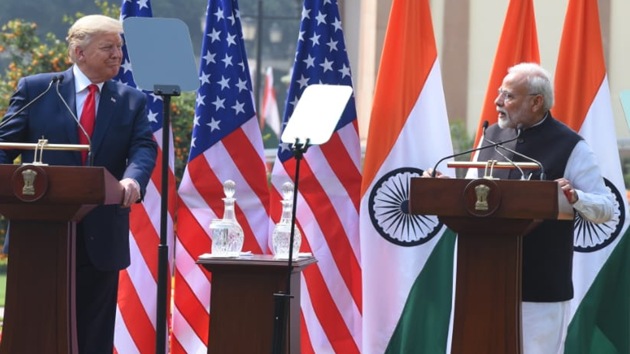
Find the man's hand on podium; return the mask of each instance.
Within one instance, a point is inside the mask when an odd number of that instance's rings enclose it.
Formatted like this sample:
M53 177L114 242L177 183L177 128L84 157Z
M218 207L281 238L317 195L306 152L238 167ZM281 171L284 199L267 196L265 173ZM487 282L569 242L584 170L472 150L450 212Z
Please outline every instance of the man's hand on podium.
M121 205L126 208L131 206L132 204L139 201L141 196L140 193L140 189L139 185L137 181L131 178L126 178L122 180L121 179L120 183L123 188L124 192L124 197Z
M432 177L433 173L433 169L432 168L428 168L430 169L425 170L422 175L423 178ZM435 178L451 178L447 175L445 175L438 170L436 170L435 173Z
M558 178L560 179L556 179L556 181L559 185L566 197L570 204L573 204L578 201L578 196L577 192L573 187L570 182L570 181L564 178Z

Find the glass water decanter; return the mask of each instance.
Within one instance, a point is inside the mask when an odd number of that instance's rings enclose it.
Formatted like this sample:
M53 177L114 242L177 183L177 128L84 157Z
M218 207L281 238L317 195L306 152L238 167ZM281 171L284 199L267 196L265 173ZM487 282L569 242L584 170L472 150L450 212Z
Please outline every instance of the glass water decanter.
M291 231L291 223L293 203L294 187L293 183L289 182L285 182L281 189L283 198L282 202L282 215L280 221L275 226L272 235L272 250L275 258L280 259L289 259L289 247ZM301 234L297 225L294 229L294 238L292 254L293 259L297 259L301 241Z
M234 257L238 257L242 250L244 239L244 234L242 228L236 219L234 210L236 199L233 197L235 193L235 181L228 180L223 183L225 198L223 198L224 204L224 214L222 219L216 219L212 220L210 227L212 242L212 254L216 256Z

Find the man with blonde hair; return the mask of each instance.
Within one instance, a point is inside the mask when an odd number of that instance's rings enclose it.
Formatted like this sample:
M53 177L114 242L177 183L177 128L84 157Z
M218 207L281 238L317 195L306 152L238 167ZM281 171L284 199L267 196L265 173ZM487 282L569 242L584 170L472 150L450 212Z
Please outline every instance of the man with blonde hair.
M76 318L79 353L112 353L119 272L130 264L129 240L129 214L131 204L141 200L155 164L157 149L146 112L146 96L140 91L112 80L118 73L122 59L122 26L120 21L101 15L88 15L77 20L70 28L67 36L68 50L73 66L62 73L44 73L22 78L10 102L5 118L10 117L0 128L0 142L36 142L42 135L55 144L88 144L92 147L89 155L71 151L48 151L43 156L43 162L52 165L84 165L103 166L118 180L124 191L124 197L120 205L99 206L90 212L76 226ZM0 150L0 163L11 163L20 153L24 161L33 161L33 151ZM63 99L54 94L48 94L35 98L55 82ZM29 103L28 109L16 114Z

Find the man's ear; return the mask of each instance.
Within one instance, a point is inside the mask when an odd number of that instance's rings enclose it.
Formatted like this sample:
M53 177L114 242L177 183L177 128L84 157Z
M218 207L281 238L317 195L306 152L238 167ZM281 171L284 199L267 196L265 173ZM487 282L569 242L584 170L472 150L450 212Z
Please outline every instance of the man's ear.
M537 112L543 109L544 105L544 99L542 95L535 95L533 99L532 111Z
M75 47L74 48L74 54L77 61L79 61L83 60L84 56L85 56L84 51L81 47L77 46Z

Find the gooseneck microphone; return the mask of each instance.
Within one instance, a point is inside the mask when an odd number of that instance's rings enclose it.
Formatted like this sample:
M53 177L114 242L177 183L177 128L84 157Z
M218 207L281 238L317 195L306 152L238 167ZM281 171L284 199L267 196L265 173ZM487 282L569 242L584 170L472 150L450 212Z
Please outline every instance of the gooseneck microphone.
M506 161L516 168L520 172L521 176L521 180L525 180L525 174L522 168L515 163L515 162L500 151L499 148L507 149L504 146L500 145L494 147L495 152L505 159ZM488 126L488 121L484 121L483 124L483 131L482 135L483 139L484 140L491 144L495 142L490 140L485 137L485 133Z
M46 89L30 101L15 112L0 122L0 130L4 127L13 119L23 112L29 107L36 102L47 93L55 82L59 82L59 76L53 76Z
M499 145L494 147L496 153L500 155L502 157L519 171L521 175L521 180L525 180L525 174L522 168L518 166L515 162L500 151L499 149L502 148L507 150L508 149L502 146L503 145ZM489 140L489 139L485 140L491 143L493 142Z
M535 159L509 148L502 145L498 145L495 149L502 149L532 162L533 162L538 165L541 172L540 175L540 180L545 180L545 176L544 167L541 162ZM497 151L499 154L505 157L504 155ZM488 140L486 140L490 143L492 143L492 141ZM522 169L521 172L524 176ZM531 179L531 175L530 173L530 177Z
M79 129L86 138L89 148L86 159L86 166L93 166L91 146L92 147L91 137L90 136L80 122L76 115L70 107L66 101L60 93L59 89L59 85L63 82L63 76L60 75L57 80L56 88L56 92L61 101L67 109L70 114L75 121Z
M437 168L442 161L459 156L468 154L473 152L495 147L517 140L520 137L522 130L521 128L517 127L517 133L516 137L500 142L492 143L488 145L475 148L451 155L444 157L437 162L432 170L431 177L436 177ZM484 121L483 126L483 137L485 140L485 131L488 125L488 121Z

